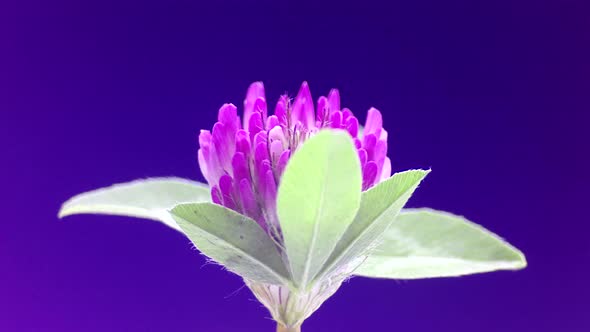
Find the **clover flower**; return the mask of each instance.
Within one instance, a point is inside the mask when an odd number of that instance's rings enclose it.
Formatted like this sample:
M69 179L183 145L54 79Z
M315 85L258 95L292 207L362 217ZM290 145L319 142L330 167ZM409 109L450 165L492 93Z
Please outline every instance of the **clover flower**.
M318 99L316 114L308 83L304 82L293 102L285 95L281 96L276 104L273 115L268 116L268 107L262 82L256 82L250 85L244 104L244 115L242 123L233 104L225 104L219 109L218 120L214 125L212 131L201 130L199 141L198 159L201 171L211 188L212 201L250 217L258 222L264 229L279 232L280 227L276 211L276 195L281 176L292 154L309 138L324 128L346 130L352 138L357 151L362 171L362 189L366 190L391 175L391 163L387 155L387 131L382 128L382 115L377 109L371 108L368 112L363 134L359 136L359 121L348 108L340 108L340 96L338 90L332 89L327 97L323 96Z
M430 170L410 170L391 174L391 162L387 155L387 132L383 129L381 113L373 107L368 111L364 129L360 128L358 120L349 109L341 108L339 91L335 90L318 99L315 109L308 85L304 82L293 101L284 95L279 98L272 115L268 115L268 106L262 82L255 82L249 87L244 104L243 122L239 119L235 105L224 104L211 131L202 130L199 136L198 162L207 184L176 178L152 178L114 185L78 195L65 202L59 212L59 217L84 213L122 215L157 220L186 235L203 254L241 277L256 297L270 312L279 332L298 332L305 320L336 292L346 279L355 276L375 278L410 279L459 276L498 270L514 270L526 267L526 260L521 252L494 234L460 216L430 209L402 209Z

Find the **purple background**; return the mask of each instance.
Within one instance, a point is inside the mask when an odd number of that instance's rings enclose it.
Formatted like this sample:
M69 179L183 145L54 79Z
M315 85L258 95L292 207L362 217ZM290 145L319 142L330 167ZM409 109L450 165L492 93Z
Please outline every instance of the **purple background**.
M589 8L581 1L399 1L378 3L368 0L331 4L273 1L246 5L241 1L123 1L3 1L0 5L0 113L2 218L0 226L0 331L272 331L274 325L238 277L206 263L185 238L159 224L121 217L75 216L61 222L55 217L60 204L72 195L98 187L142 177L172 175L202 180L196 164L196 136L200 128L211 128L222 102L242 103L249 82L263 79L271 103L285 90L294 95L302 80L309 80L314 98L337 86L344 102L364 121L365 110L374 105L384 112L394 170L432 166L433 172L408 205L433 207L460 213L498 233L525 252L531 265L521 272L502 272L451 279L397 281L354 278L305 323L303 331L590 331L589 240L588 196L590 53Z

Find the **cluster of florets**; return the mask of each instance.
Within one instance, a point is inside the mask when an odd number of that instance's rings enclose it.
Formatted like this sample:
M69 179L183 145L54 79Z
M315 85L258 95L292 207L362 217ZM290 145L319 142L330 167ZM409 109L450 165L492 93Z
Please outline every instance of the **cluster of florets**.
M308 84L304 81L297 95L293 100L284 95L279 98L273 115L268 116L268 110L263 83L255 82L249 87L244 104L243 124L237 113L237 108L232 104L225 104L219 109L218 120L213 127L212 131L202 130L199 136L198 160L202 173L211 187L212 201L255 219L265 230L278 229L278 218L276 212L276 200L278 185L290 157L304 141L322 129L327 128L346 130L350 135L357 149L362 171L362 189L365 190L391 175L391 163L387 155L387 133L382 127L382 118L380 112L374 108L369 109L364 129L360 128L358 120L348 108L341 108L339 91L335 89L331 90L327 97L323 96L318 99L316 113Z

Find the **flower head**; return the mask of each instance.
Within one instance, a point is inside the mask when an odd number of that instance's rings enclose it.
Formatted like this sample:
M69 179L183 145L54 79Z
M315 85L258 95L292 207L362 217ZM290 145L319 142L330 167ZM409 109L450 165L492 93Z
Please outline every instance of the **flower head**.
M212 201L255 219L265 230L277 230L279 226L276 213L276 195L281 176L291 156L305 140L324 128L346 130L350 135L357 149L363 177L362 187L364 191L391 175L391 163L387 155L387 133L382 127L382 115L376 108L369 109L364 129L361 134L358 120L348 108L341 108L339 91L335 89L331 90L327 97L323 96L318 99L316 112L307 81L303 82L297 96L292 100L285 95L279 97L273 115L268 116L268 107L263 85L260 81L250 84L244 103L243 124L237 113L237 108L232 104L225 104L220 108L217 121L214 125L212 131L202 130L199 136L199 144L198 159L202 174L210 185Z

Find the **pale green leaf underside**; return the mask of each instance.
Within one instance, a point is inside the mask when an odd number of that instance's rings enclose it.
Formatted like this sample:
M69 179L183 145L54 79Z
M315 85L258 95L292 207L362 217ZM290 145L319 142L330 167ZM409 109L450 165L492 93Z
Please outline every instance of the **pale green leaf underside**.
M305 142L290 160L282 177L278 193L277 205L278 213L293 280L299 287L305 287L321 269L354 217L359 207L361 192L361 176L360 163L350 136L344 131L323 130Z
M514 270L524 268L526 264L525 256L519 251L496 235L480 226L462 217L445 212L428 209L409 209L402 212L386 231L379 245L353 274L369 277L401 279L410 279L457 276L500 270Z
M266 233L255 221L222 206L210 203L192 203L177 205L170 213L184 232L201 252L215 261L221 264L229 270L249 280L270 284L284 284L288 282L288 273L277 248L274 243Z
M57 216L61 217L77 214L102 214L127 216L150 219L159 221L177 230L181 230L170 216L168 210L181 203L192 202L205 202L210 201L210 193L207 186L197 182L179 178L167 177L165 178L154 178L142 179L94 190L74 196L63 204Z
M360 209L332 254L323 272L317 278L346 266L358 257L366 252L383 233L394 220L420 183L430 171L426 170L409 170L395 174L362 194Z

